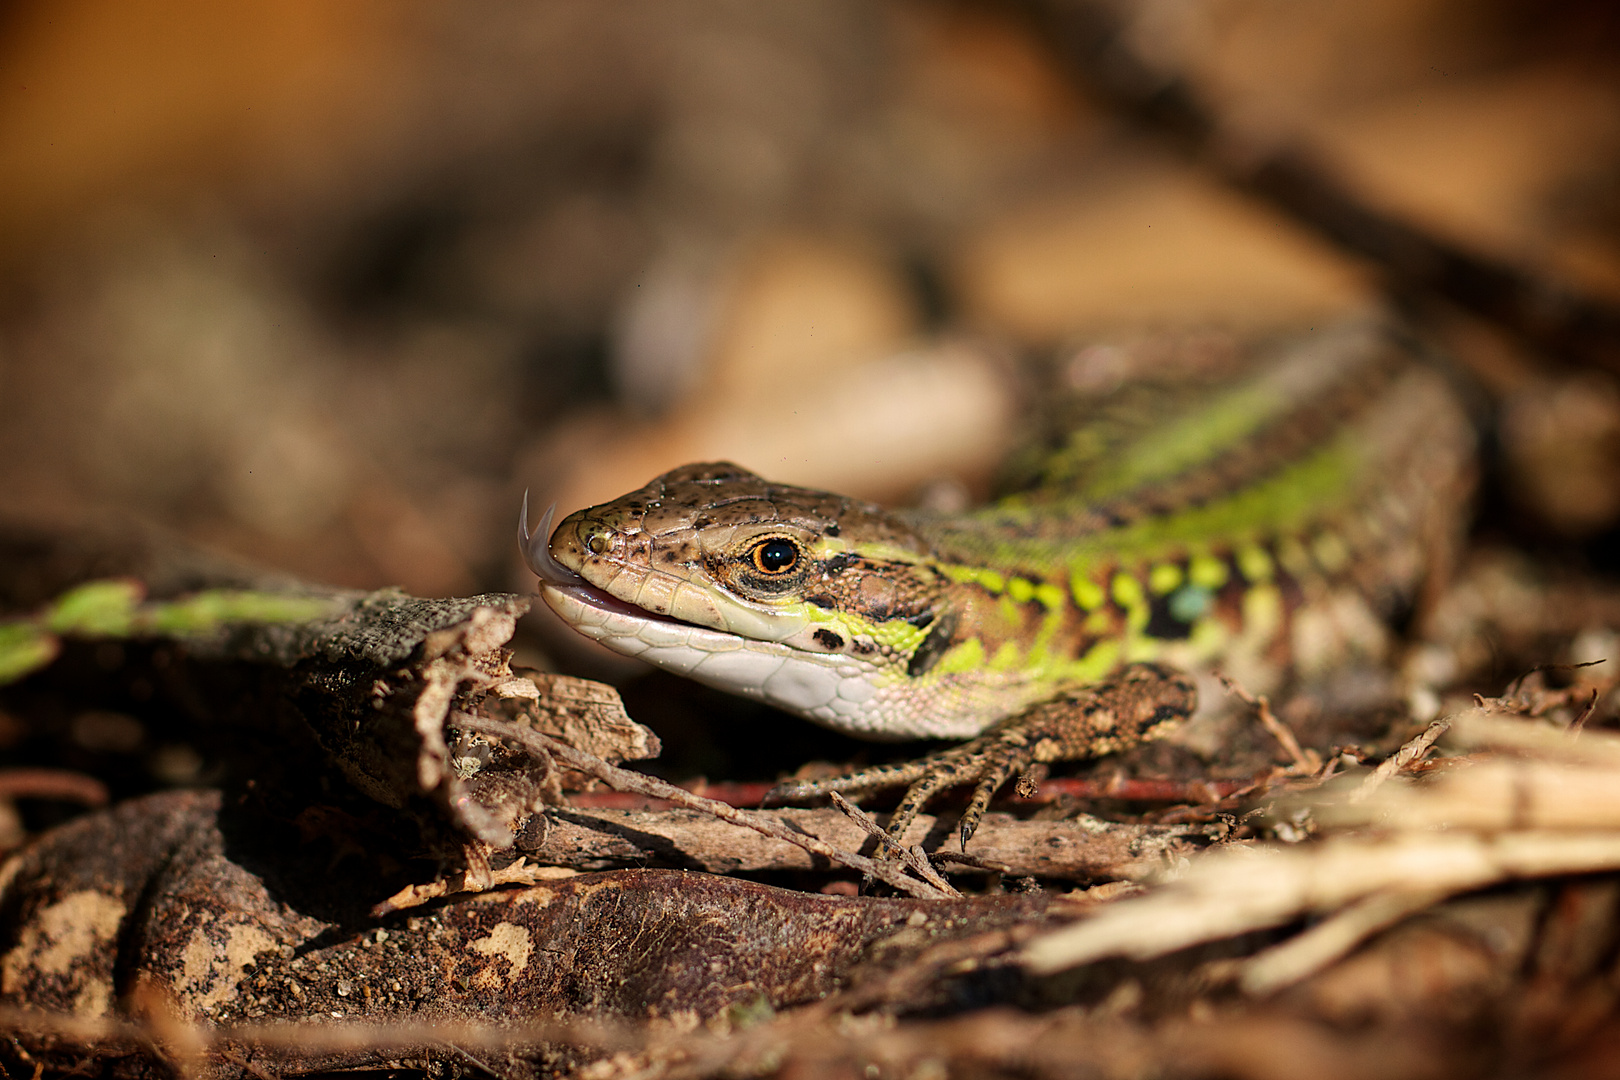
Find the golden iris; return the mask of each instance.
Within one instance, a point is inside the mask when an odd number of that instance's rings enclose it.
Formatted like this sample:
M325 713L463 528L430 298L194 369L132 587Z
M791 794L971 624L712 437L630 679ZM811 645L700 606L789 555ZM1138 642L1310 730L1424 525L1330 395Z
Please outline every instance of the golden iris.
M753 548L752 557L756 569L765 574L775 575L789 572L798 563L799 555L797 547L788 540L778 538L767 540Z

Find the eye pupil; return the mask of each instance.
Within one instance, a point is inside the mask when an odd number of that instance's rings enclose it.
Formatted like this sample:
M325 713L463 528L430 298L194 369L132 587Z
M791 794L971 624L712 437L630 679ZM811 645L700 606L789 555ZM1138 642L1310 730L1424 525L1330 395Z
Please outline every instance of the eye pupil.
M798 562L798 550L793 544L785 540L777 539L768 541L755 548L754 561L757 568L764 573L779 574L791 569Z

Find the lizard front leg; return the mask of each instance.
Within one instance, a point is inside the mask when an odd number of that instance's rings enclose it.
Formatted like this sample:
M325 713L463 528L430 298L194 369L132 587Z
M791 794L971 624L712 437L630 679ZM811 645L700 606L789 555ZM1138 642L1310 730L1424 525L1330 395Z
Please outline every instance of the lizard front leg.
M959 826L964 849L997 788L1035 764L1095 757L1124 750L1164 736L1194 711L1197 699L1194 681L1184 673L1160 664L1141 663L1128 666L1104 682L1069 690L1006 719L973 740L912 762L866 769L840 777L781 784L770 793L768 801L800 801L835 792L874 790L906 784L910 786L889 820L888 833L898 841L928 802L942 790L973 783L976 788Z

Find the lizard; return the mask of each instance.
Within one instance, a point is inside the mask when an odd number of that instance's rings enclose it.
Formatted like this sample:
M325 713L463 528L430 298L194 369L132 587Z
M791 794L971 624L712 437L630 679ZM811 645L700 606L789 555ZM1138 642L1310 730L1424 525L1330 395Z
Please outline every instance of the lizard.
M925 759L777 787L779 801L907 784L888 826L896 840L934 795L951 786L975 785L958 831L965 847L997 788L1034 765L1114 753L1168 734L1197 707L1195 671L1217 663L1260 683L1335 666L1349 653L1378 655L1390 643L1389 621L1448 560L1471 488L1473 429L1453 385L1417 344L1380 318L1364 317L1282 344L1250 373L1146 423L1082 426L1044 455L1023 489L961 514L892 509L845 496L769 481L729 461L676 468L616 500L571 514L551 531L552 507L531 536L525 495L518 539L546 603L573 629L611 649L869 740L966 739Z

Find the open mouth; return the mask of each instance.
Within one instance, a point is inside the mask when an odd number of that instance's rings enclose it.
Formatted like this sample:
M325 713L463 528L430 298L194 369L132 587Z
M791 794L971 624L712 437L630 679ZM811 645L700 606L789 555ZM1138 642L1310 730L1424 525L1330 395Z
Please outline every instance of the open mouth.
M678 619L651 611L620 599L592 585L582 576L558 562L550 553L549 542L555 510L555 502L546 508L534 534L530 533L527 524L527 492L525 492L520 513L519 541L526 565L544 586L561 592L578 602L597 610L623 617L682 625L694 625Z

